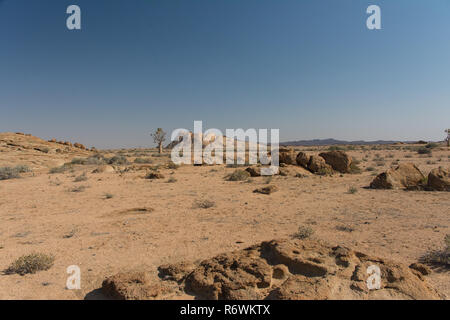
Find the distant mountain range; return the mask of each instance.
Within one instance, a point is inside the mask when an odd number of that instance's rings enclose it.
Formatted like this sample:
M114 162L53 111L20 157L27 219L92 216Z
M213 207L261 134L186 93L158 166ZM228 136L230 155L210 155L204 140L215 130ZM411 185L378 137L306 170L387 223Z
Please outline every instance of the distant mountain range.
M369 141L357 140L359 141L348 141L332 139L324 139L302 140L283 142L281 142L280 145L285 146L314 146L337 145L375 145L388 144L392 144L400 142L407 143L414 143L418 141L389 141L385 140Z

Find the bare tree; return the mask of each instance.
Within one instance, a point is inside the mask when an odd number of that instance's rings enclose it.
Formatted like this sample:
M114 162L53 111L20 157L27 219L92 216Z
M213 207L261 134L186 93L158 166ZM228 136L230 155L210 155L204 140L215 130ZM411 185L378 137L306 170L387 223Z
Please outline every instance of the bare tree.
M163 146L163 142L164 142L166 138L166 134L163 130L162 128L158 128L155 132L150 134L152 137L155 143L158 145L160 155L162 152Z
M447 147L449 147L450 145L450 129L446 129L445 131L447 134L446 143L447 141Z

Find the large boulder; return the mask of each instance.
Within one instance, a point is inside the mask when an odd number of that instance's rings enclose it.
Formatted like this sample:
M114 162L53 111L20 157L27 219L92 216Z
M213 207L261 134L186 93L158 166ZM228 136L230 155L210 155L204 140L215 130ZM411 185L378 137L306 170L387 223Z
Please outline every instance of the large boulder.
M440 191L450 191L450 180L449 169L441 167L434 169L429 173L427 186L429 190Z
M308 170L312 172L312 173L324 175L331 174L333 171L331 166L327 164L323 158L322 157L313 155L312 157L311 155L308 165Z
M279 162L280 164L284 164L295 165L296 163L296 155L294 149L290 148L286 148L280 147L279 150Z
M328 164L335 170L342 173L349 173L350 171L350 167L352 162L352 158L344 152L342 151L331 151L327 152L324 152L319 154L320 157L324 158L326 163Z
M309 156L304 152L299 152L296 157L296 161L297 165L301 166L302 167L307 168L310 160L310 156Z
M378 175L370 184L370 188L377 189L416 189L421 187L425 179L424 175L421 172L414 164L410 163L401 164L395 168L388 169L388 170Z
M302 300L306 299L323 300L374 300L387 299L391 300L408 299L441 299L445 298L428 283L424 272L415 267L376 257L341 246L334 246L317 240L307 239L290 239L264 242L242 250L226 253L192 264L177 264L173 267L167 266L160 268L161 280L152 281L145 273L120 274L109 278L103 282L103 292L109 296L121 299L162 299L172 293L163 291L183 292L198 299L253 300L262 299ZM371 270L379 271L379 286L371 287Z

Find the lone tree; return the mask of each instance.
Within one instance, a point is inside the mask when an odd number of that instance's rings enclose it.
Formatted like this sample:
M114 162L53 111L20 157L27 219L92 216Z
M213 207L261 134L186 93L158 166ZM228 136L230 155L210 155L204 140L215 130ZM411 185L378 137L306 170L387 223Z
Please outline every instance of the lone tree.
M447 147L449 147L450 145L450 129L446 129L445 131L447 134L446 143L447 141Z
M166 138L166 134L163 130L162 128L158 128L155 132L150 134L153 138L154 142L158 145L160 155L162 153L163 147L163 142L164 142Z

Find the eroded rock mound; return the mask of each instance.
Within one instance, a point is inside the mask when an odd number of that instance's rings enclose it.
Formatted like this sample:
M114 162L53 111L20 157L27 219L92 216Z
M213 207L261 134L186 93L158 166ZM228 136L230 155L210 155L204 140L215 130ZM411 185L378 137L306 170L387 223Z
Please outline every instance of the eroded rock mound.
M443 168L444 167L441 167L434 169L429 173L428 178L427 186L429 190L440 191L450 191L450 178L449 169Z
M124 299L152 299L161 297L162 288L169 288L167 282L175 284L176 289L200 299L228 299L232 300L247 299L381 299L440 299L445 298L428 284L423 271L413 265L409 267L405 265L369 255L340 246L334 246L315 240L289 239L291 240L274 240L250 247L246 249L219 255L196 264L186 263L163 266L159 268L161 279L158 283L151 284L148 277L143 274L120 274L103 281L103 291L110 296ZM369 289L367 283L369 276L368 269L371 265L380 269L381 284L378 289Z
M331 166L327 164L323 158L318 156L311 156L308 165L308 170L313 173L322 175L331 174L333 171Z
M352 158L344 152L342 151L331 151L327 152L324 152L319 154L320 157L324 158L326 163L332 167L335 170L342 173L349 173L350 171L350 167L352 162Z
M280 147L279 150L279 162L280 164L284 164L295 165L296 163L296 155L294 150L290 148L284 148Z
M297 165L301 166L302 167L307 168L310 160L310 156L309 156L304 152L300 152L297 154L296 161Z
M393 169L388 169L387 171L380 174L370 183L370 188L377 189L415 189L420 188L425 178L421 172L414 164L410 163L404 163Z

